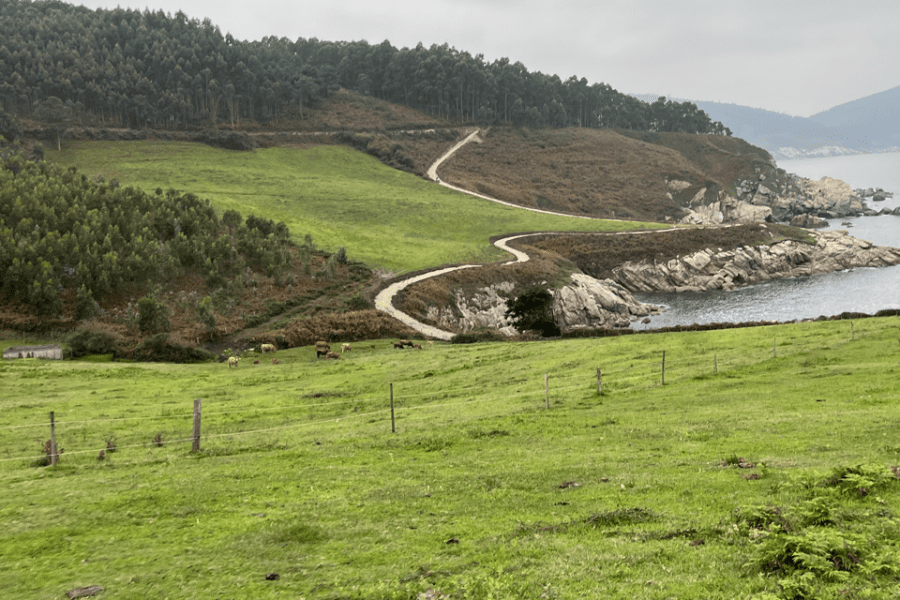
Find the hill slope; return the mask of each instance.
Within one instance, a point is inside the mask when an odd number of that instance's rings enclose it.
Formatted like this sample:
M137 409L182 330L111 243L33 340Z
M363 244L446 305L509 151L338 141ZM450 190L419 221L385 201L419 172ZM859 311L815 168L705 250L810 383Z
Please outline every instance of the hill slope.
M692 101L714 120L720 121L732 130L735 136L767 150L777 159L836 155L885 151L900 146L900 86L873 95L846 103L806 118L740 105L706 101ZM651 101L653 95L636 95L644 101Z
M483 143L468 146L441 169L441 176L462 186L520 204L576 214L631 219L640 222L604 222L515 211L455 193L387 168L343 145L347 144L418 176L465 131L446 127L432 132L420 128L436 123L429 116L343 90L306 115L308 132L245 132L252 143L267 147L248 153L180 142L144 141L114 142L66 142L62 153L50 152L47 158L78 167L93 178L97 174L145 189L173 188L208 198L218 213L233 210L287 223L298 245L309 233L325 250L314 265L299 264L289 288L257 275L255 285L242 287L219 316L220 330L210 338L199 323L192 303L187 310L176 310L193 292L198 300L214 292L188 280L173 281L169 289L174 331L182 341L218 340L242 330L244 338L270 339L283 334L282 343L296 345L338 334L347 339L379 334L353 324L352 310L364 308L380 280L363 265L336 271L336 280L322 275L332 253L344 248L351 260L363 260L369 268L421 269L447 262L499 259L498 252L487 244L490 236L521 231L577 230L597 231L648 226L645 222L677 219L700 188L713 195L772 165L769 154L739 139L713 135L663 134L605 130L494 127L484 135ZM133 335L128 325L128 303L136 304L141 292L104 305L119 335ZM79 138L155 137L154 131L79 130ZM688 182L689 187L671 194L666 183L673 179ZM317 129L339 124L343 132L324 135ZM16 327L15 309L8 306L6 323ZM404 329L388 325L378 331L399 333ZM550 278L558 266L548 265Z
M731 189L737 180L754 176L763 165L771 168L771 158L766 152L739 139L720 136L671 133L648 134L628 131L579 129L549 130L494 128L486 135L482 144L468 145L443 167L441 175L448 182L524 206L597 217L671 222L682 217L689 202L700 189L706 188L708 197L714 198L718 191ZM692 184L674 195L669 192L667 183L675 178Z

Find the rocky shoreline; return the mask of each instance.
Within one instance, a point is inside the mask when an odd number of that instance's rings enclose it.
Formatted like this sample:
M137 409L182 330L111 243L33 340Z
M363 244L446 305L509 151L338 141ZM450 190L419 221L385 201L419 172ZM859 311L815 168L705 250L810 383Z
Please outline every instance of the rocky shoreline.
M751 247L747 246L728 251L717 252L707 249L660 264L644 261L626 263L614 270L616 282L631 292L672 292L726 290L776 279L806 276L862 267L880 267L900 264L900 249L874 245L867 241L852 237L844 230L832 230L823 232L810 231L815 244L786 240L775 244Z
M893 194L880 189L854 190L845 182L829 177L813 180L800 177L770 165L756 168L756 179L747 179L738 182L733 190L719 192L711 202L706 188L701 189L689 203L688 214L681 219L681 223L706 225L735 223L780 222L803 227L822 227L827 225L825 219L888 214L900 214L900 209L877 211L866 206L865 200L880 201L890 198ZM690 183L678 180L671 180L666 183L670 194L677 193Z
M600 280L582 273L572 273L570 284L553 290L553 314L561 330L627 328L634 322L661 313L660 307L638 301L632 294L654 292L700 292L712 290L730 290L775 279L807 276L862 267L880 267L900 264L900 249L880 246L852 237L842 229L822 232L810 231L814 243L786 240L769 245L745 246L725 251L705 249L661 263L647 261L627 262L615 269L613 278ZM517 335L505 315L506 301L516 288L514 281L507 281L466 293L462 288L453 290L455 304L444 308L430 307L425 317L443 329L464 333L480 328L496 329L509 336Z

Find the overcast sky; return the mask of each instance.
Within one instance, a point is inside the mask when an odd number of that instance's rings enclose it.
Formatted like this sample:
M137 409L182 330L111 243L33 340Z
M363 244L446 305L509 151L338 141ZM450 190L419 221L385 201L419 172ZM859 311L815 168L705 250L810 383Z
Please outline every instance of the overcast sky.
M267 36L342 41L365 40L373 44L387 40L397 48L446 43L490 62L503 57L523 63L528 70L558 75L564 80L573 74L592 83L603 82L622 92L735 103L804 117L900 85L900 0L581 0L562 2L543 0L240 0L68 0L92 8L128 8L160 10L173 14L179 10L195 19L209 18L223 32L242 40L257 40Z

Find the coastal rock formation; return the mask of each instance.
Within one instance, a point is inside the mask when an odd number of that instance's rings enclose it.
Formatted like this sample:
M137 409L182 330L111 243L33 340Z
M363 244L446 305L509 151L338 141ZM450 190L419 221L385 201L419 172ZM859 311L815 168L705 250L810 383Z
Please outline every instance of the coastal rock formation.
M552 291L553 297L552 311L557 325L562 329L628 327L633 320L661 312L658 307L637 301L630 292L620 285L610 280L601 281L581 273L571 274L572 283ZM479 328L494 328L509 336L517 333L506 317L507 301L516 286L511 282L504 282L479 289L473 293L466 294L462 288L454 290L455 303L451 306L442 308L430 307L425 315L427 319L443 329L464 333Z
M624 287L609 279L601 281L581 273L574 273L570 276L573 283L553 291L553 313L557 324L563 331L582 328L604 328L627 327L637 318L659 313L660 309L653 305L641 303Z
M862 197L843 181L828 177L815 181L784 172L782 169L775 169L767 177L765 173L759 173L759 179L755 181L743 181L736 190L740 199L754 205L768 207L772 210L771 220L781 222L789 222L798 215L810 215L822 218L838 218L874 214L872 210L867 208Z
M749 223L766 221L787 223L801 214L824 219L878 214L865 205L865 198L877 201L891 196L879 189L854 190L845 182L830 177L814 180L803 178L785 171L772 164L757 164L755 177L738 181L733 189L710 195L704 187L695 195L686 208L688 214L680 220L684 223L696 224ZM685 189L681 180L668 181L668 193L670 197Z
M718 252L710 249L703 250L659 264L646 261L625 263L614 270L615 281L631 292L667 292L702 291L720 289L727 290L772 279L805 276L861 267L879 267L900 264L900 249L873 245L869 242L849 236L843 229L821 232L810 232L816 243L811 244L788 240L770 245L754 247L745 246L734 250Z
M769 206L758 206L740 200L724 192L719 192L718 201L708 204L692 204L688 210L689 214L681 219L681 223L701 225L714 225L727 223L732 224L746 224L762 222L771 220L772 210Z
M478 328L493 328L511 336L516 334L505 314L507 308L506 301L515 286L514 282L503 282L480 288L469 295L461 288L453 291L455 302L451 306L439 308L432 306L427 309L426 318L440 328L461 333L465 333Z

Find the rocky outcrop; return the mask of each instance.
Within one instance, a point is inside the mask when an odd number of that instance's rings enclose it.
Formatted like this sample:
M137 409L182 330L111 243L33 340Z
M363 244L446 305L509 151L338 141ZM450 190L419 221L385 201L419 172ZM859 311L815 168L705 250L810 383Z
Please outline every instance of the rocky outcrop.
M429 307L425 315L427 319L443 329L460 333L465 333L478 328L488 328L497 329L509 336L515 335L515 330L511 325L505 314L507 308L506 301L515 286L514 282L504 282L481 288L468 295L462 288L453 290L455 302L450 306L440 308L433 306Z
M811 180L786 172L772 164L760 164L755 167L755 176L737 182L734 188L728 191L721 191L711 198L704 187L695 195L686 208L687 214L680 222L695 224L725 224L769 221L786 223L800 215L807 215L824 219L878 214L866 206L865 197L875 201L889 197L889 193L879 189L854 190L845 182L827 176L817 180ZM685 189L686 182L672 180L667 183L669 198Z
M768 173L760 172L757 180L745 180L736 187L737 198L754 205L771 208L771 220L779 222L789 222L798 215L810 215L822 218L840 218L872 214L875 212L866 207L863 197L843 181L828 177L815 181L787 173L781 169L774 169Z
M562 329L628 327L633 320L661 312L658 307L637 301L630 292L620 285L610 280L601 281L580 273L571 274L572 283L556 290L551 290L553 297L552 311L557 325ZM426 314L427 319L444 329L464 333L479 328L494 328L509 336L518 334L506 317L507 299L516 287L512 282L505 282L478 289L468 294L462 289L453 290L455 301L452 306L440 308L430 307Z
M709 204L692 204L688 210L688 215L682 218L681 222L687 224L705 225L732 224L747 224L763 222L771 219L772 211L769 206L757 206L740 200L724 192L720 192L717 201Z
M790 222L791 226L810 229L815 228L823 228L829 225L828 221L817 216L806 214L801 214L792 218Z
M582 328L607 328L628 327L634 319L660 313L659 307L637 301L626 288L609 279L602 281L581 273L571 274L572 283L553 292L553 312L557 325L563 330L570 330Z
M703 250L662 263L643 261L636 263L628 262L613 270L615 281L631 292L666 292L703 291L721 289L726 290L779 278L805 276L862 267L879 267L900 264L900 249L876 246L866 241L849 236L843 229L821 232L810 232L816 244L805 243L789 240L766 246L744 247L728 251Z
M893 197L893 193L884 191L882 188L868 188L865 190L856 189L856 193L864 198L868 198L875 202L883 201Z

